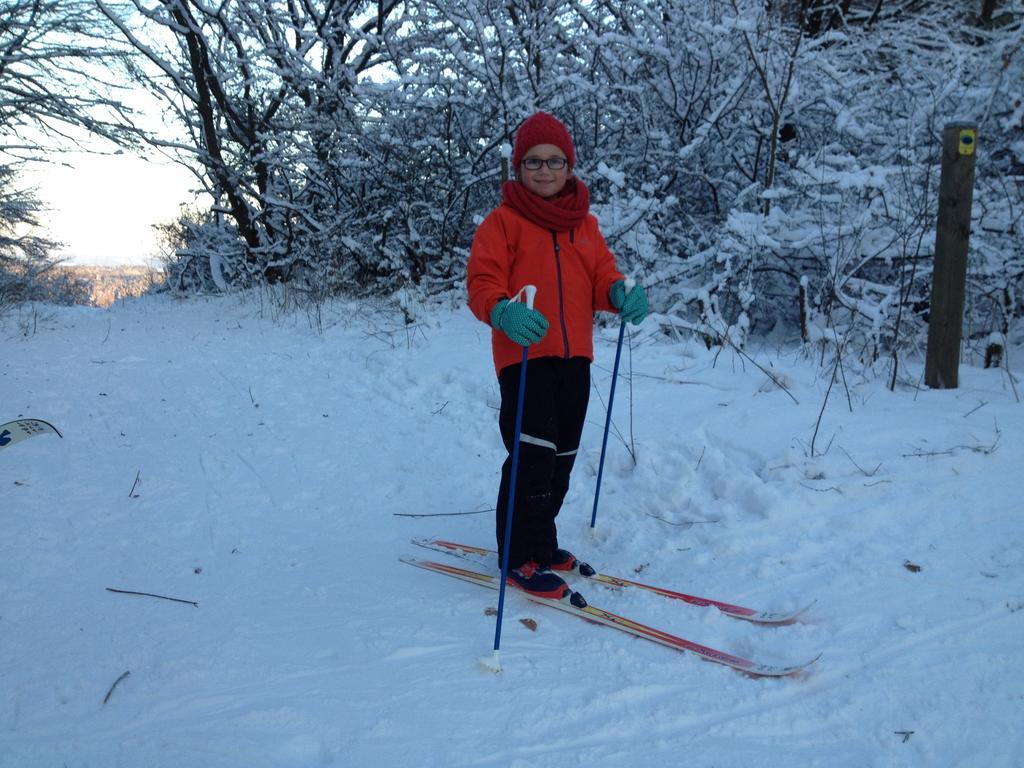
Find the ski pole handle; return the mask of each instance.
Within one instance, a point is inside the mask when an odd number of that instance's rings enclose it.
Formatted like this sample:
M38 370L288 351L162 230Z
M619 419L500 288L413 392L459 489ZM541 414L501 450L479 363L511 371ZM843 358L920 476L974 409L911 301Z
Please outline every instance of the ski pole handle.
M537 291L537 286L528 283L509 300L513 302L520 301L524 294L527 307L532 310L534 307L534 303Z
M636 280L631 277L627 277L624 282L625 293L627 296L636 285Z

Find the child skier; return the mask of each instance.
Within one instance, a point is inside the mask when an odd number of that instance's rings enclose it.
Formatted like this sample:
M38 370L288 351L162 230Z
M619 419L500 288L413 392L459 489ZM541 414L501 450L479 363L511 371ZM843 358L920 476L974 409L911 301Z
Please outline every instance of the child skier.
M512 158L515 180L504 183L502 204L488 215L476 231L467 268L469 307L476 317L492 327L492 351L501 394L499 425L508 456L503 463L497 501L496 530L499 555L509 546L509 583L541 597L562 598L570 589L554 571L571 571L577 559L558 544L555 520L567 492L587 410L593 354L593 312L618 311L624 320L638 325L647 314L647 299L641 286L626 290L625 283L589 209L589 191L573 173L575 156L572 138L563 123L541 111L524 121L516 134ZM510 542L504 542L518 393L523 347L528 347L528 371L524 397L517 486ZM538 287L534 308L513 299L528 283Z

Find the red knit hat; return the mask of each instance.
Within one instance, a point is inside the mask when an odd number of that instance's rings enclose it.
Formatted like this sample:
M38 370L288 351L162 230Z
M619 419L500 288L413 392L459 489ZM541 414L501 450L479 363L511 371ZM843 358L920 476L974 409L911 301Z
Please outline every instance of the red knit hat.
M518 168L523 158L530 149L541 144L551 144L562 150L568 160L570 168L575 166L575 156L572 138L564 124L552 115L542 112L537 112L525 120L519 128L516 134L512 159L514 168Z

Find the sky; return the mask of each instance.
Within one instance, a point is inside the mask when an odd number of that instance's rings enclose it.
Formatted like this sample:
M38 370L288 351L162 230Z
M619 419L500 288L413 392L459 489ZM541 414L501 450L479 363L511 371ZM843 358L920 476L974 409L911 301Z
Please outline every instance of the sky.
M61 156L61 162L25 171L24 178L37 188L38 197L47 209L42 217L51 238L64 244L56 255L73 265L139 265L152 263L158 251L153 224L169 221L175 218L182 204L192 200L196 179L183 167L163 159L147 160L135 154L103 155L76 152Z

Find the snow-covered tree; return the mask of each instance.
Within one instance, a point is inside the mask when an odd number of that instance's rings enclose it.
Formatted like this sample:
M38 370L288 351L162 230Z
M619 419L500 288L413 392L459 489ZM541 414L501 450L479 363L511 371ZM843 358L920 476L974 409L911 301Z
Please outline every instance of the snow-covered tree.
M132 113L121 97L125 87L124 69L128 63L122 51L109 43L101 18L90 0L9 0L0 5L0 307L11 302L39 298L62 301L81 297L81 286L63 282L52 273L55 261L51 254L57 244L39 233L41 206L33 190L21 181L20 172L27 165L54 162L54 156L91 137L100 137L123 146L134 144L136 137Z
M97 1L100 8L146 62L145 84L164 101L189 138L186 143L154 137L154 142L179 151L202 169L202 178L218 210L228 215L242 245L243 263L227 265L239 279L289 280L306 273L311 265L334 257L331 233L337 231L339 190L328 173L329 166L358 146L368 117L357 96L360 78L383 62L388 42L401 24L398 1L288 4L266 0L212 6L184 0L163 0L156 4Z

